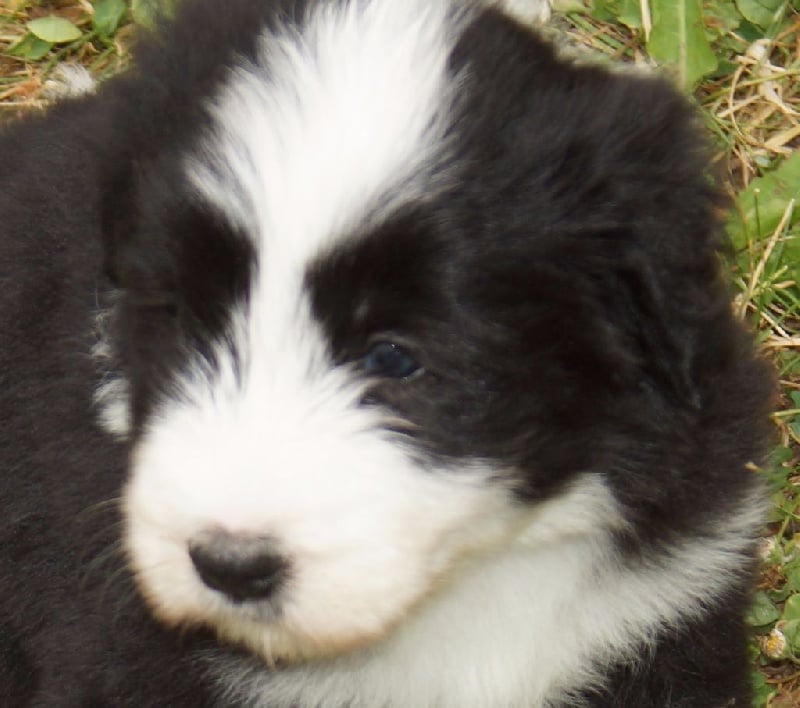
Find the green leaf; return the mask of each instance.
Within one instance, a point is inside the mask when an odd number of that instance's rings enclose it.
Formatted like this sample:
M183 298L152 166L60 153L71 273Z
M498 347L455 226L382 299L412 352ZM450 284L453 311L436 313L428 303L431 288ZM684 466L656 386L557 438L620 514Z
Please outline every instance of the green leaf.
M560 15L565 15L571 13L589 14L589 10L582 0L552 0L551 5L554 12Z
M52 43L41 40L29 32L22 39L11 46L6 50L6 54L20 58L29 61L38 61L48 53L53 46Z
M628 27L635 30L640 30L643 25L640 0L619 0L618 9L618 20Z
M146 27L151 28L156 25L160 17L164 16L168 17L173 13L175 0L132 0L131 5L132 15L136 23Z
M616 16L617 12L616 3L612 0L590 0L590 4L588 10L590 16L599 21L604 22L611 22Z
M788 647L794 655L795 655L800 647L800 620L794 619L780 623L781 630L786 640Z
M747 617L748 622L751 626L758 627L764 627L769 625L776 621L780 616L780 614L775 606L764 591L758 591L755 595Z
M753 700L752 704L753 708L763 708L775 694L775 687L768 683L763 675L757 672L753 671L751 675L751 685L753 693Z
M745 19L763 29L769 28L772 23L780 19L783 13L785 4L784 0L735 0L735 3L740 12Z
M792 594L797 591L787 582L781 590L770 590L769 593L770 599L775 603L782 603ZM771 558L768 562L772 562Z
M793 595L786 600L781 618L783 620L787 622L792 621L800 621L800 595Z
M793 458L793 452L791 448L782 446L778 446L773 448L769 456L769 463L772 465L780 465L787 462ZM799 403L797 407L800 407Z
M589 0L588 14L599 21L613 23L620 22L635 30L641 29L642 23L640 0ZM557 0L553 4L554 9L558 9L564 0Z
M733 214L729 222L729 228L735 247L740 250L746 247L748 238L759 238L771 235L779 224L790 200L794 199L800 202L800 153L795 153L783 161L777 169L751 182L749 186L738 195L738 213ZM800 204L796 203L789 221L790 226L800 221Z
M764 39L764 34L762 30L752 23L746 20L745 19L737 29L737 35L741 37L748 45L760 39Z
M650 0L653 27L647 44L647 50L651 57L661 64L671 67L676 71L679 83L687 90L691 89L699 79L715 70L717 66L717 59L706 37L700 0Z
M94 12L92 22L93 29L99 34L104 37L112 35L117 29L126 11L126 5L124 0L98 0L93 5Z
M56 16L48 16L29 21L26 26L31 33L41 40L55 44L72 42L80 38L82 34L80 29L67 19Z
M703 4L703 10L704 24L707 34L711 35L710 39L714 40L728 34L739 27L742 22L742 16L735 4L729 1L723 2L710 1Z

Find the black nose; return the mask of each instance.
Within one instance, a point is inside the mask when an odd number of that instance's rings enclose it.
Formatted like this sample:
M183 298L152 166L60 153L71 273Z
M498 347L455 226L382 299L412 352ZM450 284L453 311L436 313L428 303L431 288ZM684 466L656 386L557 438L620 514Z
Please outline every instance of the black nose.
M270 538L231 534L224 532L205 533L189 544L189 555L199 576L207 586L226 595L235 602L266 599L273 595L286 577L288 565L285 559L275 551L274 544Z

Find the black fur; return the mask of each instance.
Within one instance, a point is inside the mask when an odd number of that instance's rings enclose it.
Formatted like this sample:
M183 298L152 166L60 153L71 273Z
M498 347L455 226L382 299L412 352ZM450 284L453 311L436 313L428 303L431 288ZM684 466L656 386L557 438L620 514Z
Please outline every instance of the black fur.
M633 526L618 545L633 566L668 552L676 539L702 537L751 481L743 463L760 457L772 380L731 312L720 268L719 192L706 173L706 154L689 106L664 83L565 64L544 44L496 11L485 11L467 29L451 59L452 72L469 67L453 164L456 185L434 201L413 208L315 263L306 276L316 311L341 365L360 362L375 330L404 331L427 376L412 388L389 379L373 389L366 404L387 406L415 425L408 434L425 460L489 458L521 472L517 485L520 504L554 497L578 470L601 469ZM96 310L106 305L110 281L127 291L113 324L118 362L131 381L134 425L138 431L189 347L212 356L208 341L224 329L230 304L245 298L253 255L247 241L214 214L193 205L180 184L175 157L190 148L206 118L203 101L239 56L251 56L261 27L300 20L307 2L196 1L187 3L178 21L137 49L137 68L92 97L64 102L42 115L6 127L0 138L0 698L6 706L201 706L213 703L207 665L234 652L199 634L170 634L150 619L121 565L116 506L125 477L127 447L98 429L91 397L98 377L92 357ZM623 708L749 706L743 615L755 566L744 554L740 572L704 620L666 629L652 654L613 669L606 689L583 694L589 705Z
M2 333L0 376L0 504L3 510L0 526L0 705L16 708L24 706L52 707L203 705L204 699L191 676L195 658L184 650L184 641L161 630L147 615L123 571L116 506L105 503L118 498L125 473L125 450L97 429L92 399L96 370L90 354L94 341L94 313L102 292L99 209L101 184L96 153L88 147L86 136L101 137L107 113L101 98L61 104L46 115L8 126L0 139L0 189L3 213L0 240L0 329Z

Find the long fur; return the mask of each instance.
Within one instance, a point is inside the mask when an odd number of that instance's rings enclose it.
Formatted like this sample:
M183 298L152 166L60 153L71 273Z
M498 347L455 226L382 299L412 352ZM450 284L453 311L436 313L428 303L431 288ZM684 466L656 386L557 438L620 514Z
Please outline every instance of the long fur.
M9 126L0 136L0 357L0 504L0 685L12 706L243 705L267 708L496 708L575 706L746 706L749 700L744 615L754 570L754 540L763 515L760 486L748 467L763 451L771 386L766 367L733 317L719 263L721 197L706 169L707 156L690 108L665 82L570 64L493 4L435 0L190 0L171 23L138 45L135 68L93 95L65 101L45 115Z

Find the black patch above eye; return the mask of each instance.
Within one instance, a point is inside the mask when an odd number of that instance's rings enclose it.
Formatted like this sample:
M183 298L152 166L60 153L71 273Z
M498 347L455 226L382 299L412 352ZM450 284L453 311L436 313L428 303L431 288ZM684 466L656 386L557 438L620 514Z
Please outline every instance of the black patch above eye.
M367 374L389 378L402 379L409 377L420 369L419 364L404 348L391 342L378 342L371 347L362 359L363 367Z

